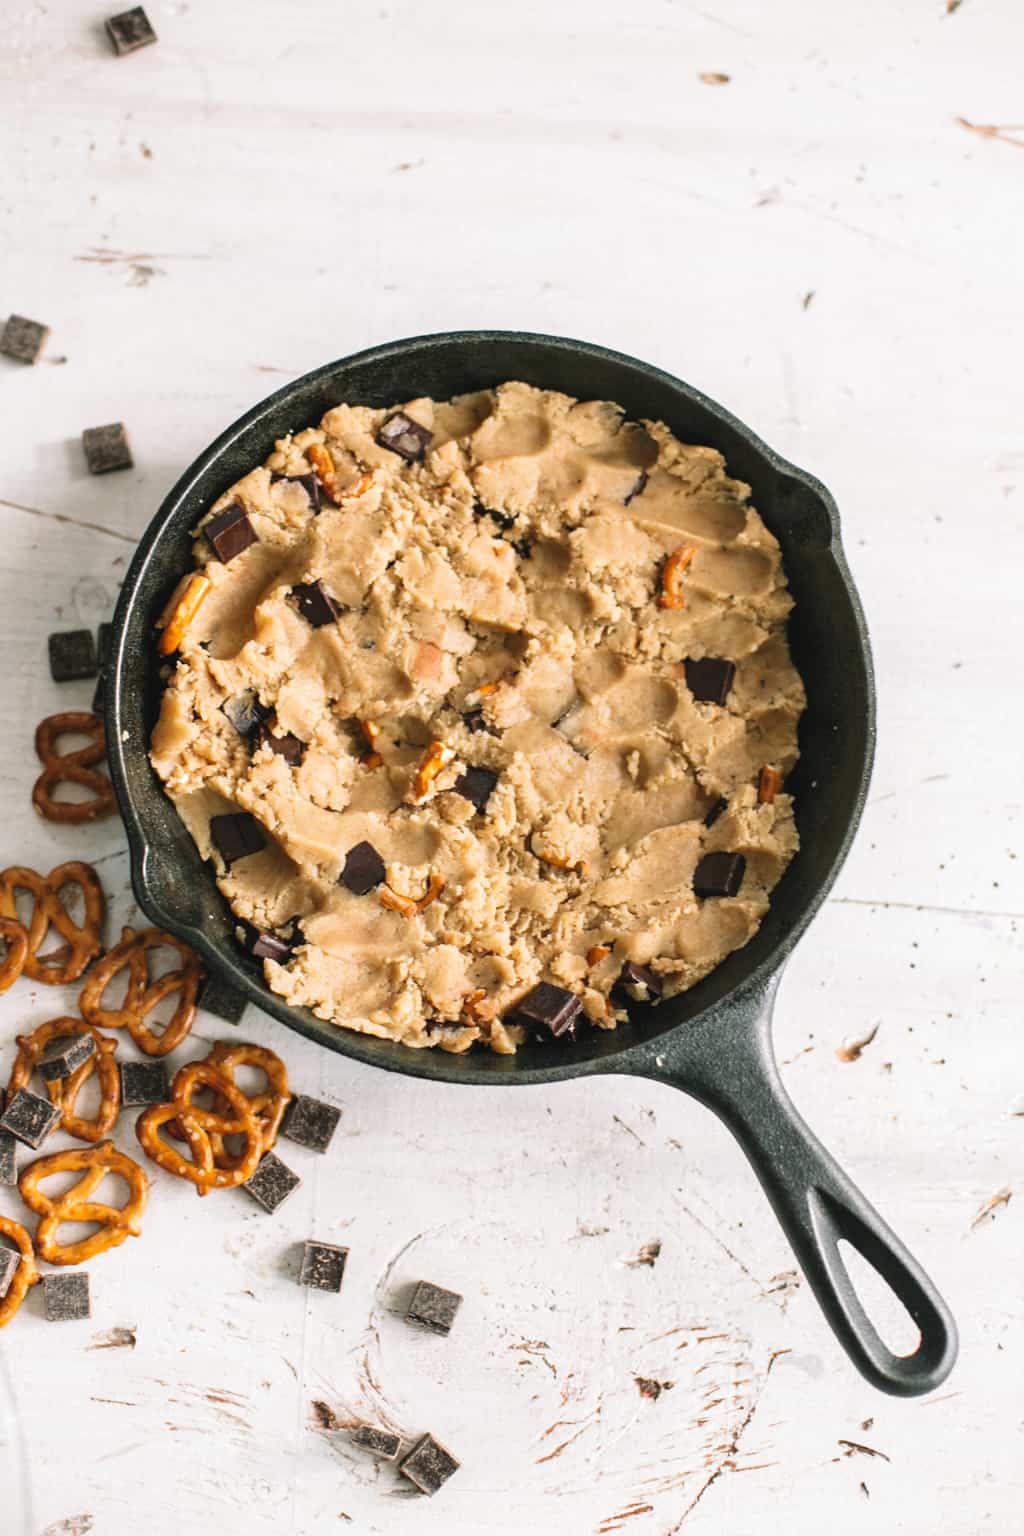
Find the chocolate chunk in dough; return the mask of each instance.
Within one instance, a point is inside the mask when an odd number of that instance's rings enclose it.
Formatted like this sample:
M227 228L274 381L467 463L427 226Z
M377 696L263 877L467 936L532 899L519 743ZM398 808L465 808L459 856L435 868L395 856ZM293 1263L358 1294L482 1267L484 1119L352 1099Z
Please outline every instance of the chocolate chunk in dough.
M708 828L712 827L726 810L729 802L724 797L720 797L711 806L706 813L703 822L704 826Z
M47 1321L68 1321L88 1319L91 1314L89 1276L84 1271L65 1273L50 1273L43 1276L43 1289L45 1314Z
M459 1469L460 1464L447 1449L427 1433L416 1444L399 1464L400 1471L423 1493L429 1496L437 1492L446 1481Z
M534 986L514 1007L506 1019L507 1023L525 1026L536 1033L549 1033L553 1038L574 1037L577 1022L582 1012L582 1003L575 993L549 983L541 982Z
M693 879L694 892L699 897L732 897L737 894L742 884L746 863L745 857L741 854L726 852L712 852L703 856L696 867Z
M474 804L478 811L484 811L492 793L498 783L499 775L487 768L477 766L468 768L456 781L453 787L456 792Z
M341 1111L333 1105L299 1093L293 1099L282 1122L282 1134L291 1140L312 1150L322 1153L327 1151L341 1117Z
M623 967L611 991L612 999L627 1006L631 1003L639 1003L643 1004L655 1002L661 997L663 990L663 980L649 968L635 962L627 962Z
M335 1293L340 1292L349 1249L343 1247L307 1240L304 1244L303 1256L298 1281L300 1285Z
M624 505L628 506L634 499L642 494L649 480L648 471L644 470L639 473L637 480L624 499Z
M476 709L470 711L462 717L466 728L472 733L489 732L490 729L481 709Z
M222 858L229 867L235 862L258 852L266 846L266 839L257 820L248 811L214 816L210 822L210 836Z
M48 637L48 650L51 675L54 681L61 682L91 678L97 674L97 661L95 644L90 630L82 629L73 631L52 633Z
M475 501L472 514L478 519L486 516L492 518L502 530L507 530L513 527L516 521L515 516L487 507L479 501Z
M298 484L302 486L306 492L313 512L318 514L321 506L320 493L320 483L312 472L294 476L272 475L273 483L283 482Z
M82 444L88 470L91 474L96 475L134 467L125 427L121 422L83 430Z
M378 432L376 440L379 445L394 452L410 463L422 458L434 435L430 430L415 421L400 410L387 419Z
M247 997L222 976L210 973L204 980L199 991L197 1002L203 1009L221 1019L233 1024L238 1024L247 1005Z
M0 1299L6 1296L15 1275L22 1260L20 1253L5 1246L0 1248Z
M37 1064L37 1070L43 1081L47 1083L60 1081L69 1077L97 1051L96 1039L90 1034L71 1035L55 1037L48 1042Z
M107 19L106 28L117 55L124 55L157 41L157 37L142 6L136 7Z
M11 314L8 319L0 336L0 353L22 364L32 365L36 363L49 334L49 327L16 314Z
M267 746L275 755L282 756L290 766L298 766L303 759L306 745L300 738L290 733L279 733L265 722L260 725L254 742L257 747Z
M58 1125L62 1116L62 1108L51 1104L48 1100L27 1089L21 1089L8 1102L0 1120L0 1130L8 1132L20 1141L34 1149L38 1149L46 1138Z
M245 949L256 958L273 960L285 965L292 956L293 944L273 933L257 929L248 924L243 924L241 941Z
M401 1448L402 1442L401 1437L388 1431L370 1426L364 1425L355 1430L351 1435L352 1442L380 1459L392 1461L396 1459Z
M408 1323L442 1335L449 1334L463 1299L461 1295L426 1281L419 1281L404 1316Z
M170 1098L169 1073L166 1062L161 1060L143 1062L125 1061L119 1063L121 1105L126 1108L168 1102Z
M301 1183L301 1178L291 1170L272 1152L265 1152L252 1176L241 1186L267 1212L272 1213Z
M223 713L241 737L247 740L256 734L266 718L268 711L261 705L258 695L254 689L246 689L240 694L225 700L221 707Z
M385 879L386 867L383 858L368 841L363 841L349 850L341 877L341 881L352 894L365 895Z
M204 525L202 530L221 563L228 564L246 549L257 542L257 535L244 509L238 503L232 503Z
M329 594L322 581L318 580L314 582L298 584L292 588L292 594L299 612L313 628L319 628L336 621L343 610Z
M720 658L706 657L698 659L687 659L684 663L685 675L687 686L697 701L724 705L734 680L736 668L733 662Z

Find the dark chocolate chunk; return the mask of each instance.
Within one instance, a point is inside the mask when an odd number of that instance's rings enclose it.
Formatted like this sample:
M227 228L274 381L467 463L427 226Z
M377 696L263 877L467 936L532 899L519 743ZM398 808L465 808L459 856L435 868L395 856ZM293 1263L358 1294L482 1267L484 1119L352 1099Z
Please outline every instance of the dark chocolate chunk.
M0 1184L13 1185L17 1183L16 1152L16 1140L9 1132L0 1130ZM5 1090L0 1089L0 1115L6 1104L7 1095Z
M348 852L340 881L354 894L363 895L373 889L385 879L386 867L383 859L374 847L367 840L356 845Z
M306 492L313 512L317 514L320 510L320 484L314 473L307 473L302 475L290 476L272 474L272 481L289 483L301 485Z
M327 1152L341 1117L341 1111L334 1106L306 1095L299 1094L294 1097L287 1111L282 1124L282 1134L294 1142L321 1153Z
M460 1294L421 1280L417 1284L404 1318L411 1324L442 1335L449 1334L459 1308L463 1299Z
M575 993L549 983L540 982L520 999L506 1019L507 1023L522 1025L538 1033L546 1032L555 1038L574 1037L576 1025L582 1012L582 1003Z
M460 1465L450 1452L427 1433L415 1445L412 1449L399 1463L399 1470L423 1493L429 1496L437 1492L446 1481L458 1470Z
M456 792L473 803L479 812L484 810L498 782L499 774L485 767L475 766L467 769L456 781L453 787Z
M257 541L258 537L243 507L233 502L206 523L202 530L221 563L227 564Z
M49 665L53 681L60 682L91 678L97 675L97 661L95 645L91 631L82 629L73 631L52 633L48 638Z
M247 951L255 957L261 959L271 959L281 964L286 964L292 956L293 943L270 932L260 930L249 924L240 925L240 940Z
M514 548L521 559L527 559L531 558L532 546L530 539L524 536L511 541Z
M319 628L336 621L344 610L330 595L320 579L314 582L298 584L292 588L295 605L300 613L313 628Z
M18 1251L2 1246L0 1250L0 1299L6 1296L12 1282L22 1260L21 1255Z
M395 1460L401 1448L402 1442L401 1437L385 1430L365 1425L355 1430L351 1435L352 1442L383 1460Z
M31 1148L36 1150L61 1121L62 1109L27 1089L21 1089L9 1101L0 1119L0 1130L6 1131Z
M294 1190L302 1180L293 1172L272 1152L265 1152L252 1176L241 1185L251 1197L268 1212L272 1213Z
M304 1244L303 1257L298 1279L300 1285L336 1293L340 1291L349 1250L343 1247L307 1240Z
M721 816L727 808L728 802L726 798L722 797L714 802L708 810L704 818L703 825L708 828L713 826Z
M693 888L696 895L701 898L735 896L741 888L747 859L741 854L726 852L713 852L704 855L696 866L693 879Z
M84 430L82 434L82 443L89 473L96 475L134 467L125 427L121 422Z
M300 738L290 733L279 733L265 722L259 728L255 740L255 747L267 747L276 755L282 756L290 766L296 766L300 764L304 756L306 745Z
M225 863L230 867L234 862L258 852L266 846L266 838L257 820L248 811L214 816L210 822L210 837Z
M612 999L626 1006L632 1003L649 1003L659 1000L663 991L663 980L646 966L633 962L626 962L611 990Z
M471 733L489 732L490 729L481 709L473 709L461 718L468 729Z
M376 440L379 445L394 452L410 463L422 458L434 435L430 430L415 421L400 410L387 419L378 433Z
M32 365L36 363L49 334L49 327L13 313L8 319L0 336L0 353L22 364Z
M124 55L157 41L156 35L143 8L140 6L106 19L106 28L117 55Z
M169 1072L166 1062L162 1060L143 1061L123 1061L118 1064L120 1081L121 1103L124 1108L170 1102Z
M649 478L648 472L643 469L639 474L633 486L624 499L624 505L628 506L634 499L642 494L648 482Z
M268 711L262 706L255 689L246 689L240 694L224 701L220 708L240 736L246 739L254 736L267 718Z
M88 1273L81 1271L45 1274L42 1278L45 1312L46 1319L50 1321L67 1321L87 1319L91 1314L89 1279Z
M515 516L504 512L486 507L483 503L476 501L473 508L474 517L480 518L486 516L492 518L502 530L507 530L513 527L516 520Z
M197 1001L203 1009L221 1019L234 1024L238 1024L247 1005L247 997L220 975L211 973L207 975L201 986Z
M684 663L685 677L688 688L698 702L707 702L724 705L733 683L736 669L734 662L721 658L706 657L698 659L687 659Z
M97 1051L96 1038L88 1034L53 1037L47 1044L37 1064L38 1075L47 1083L66 1079Z

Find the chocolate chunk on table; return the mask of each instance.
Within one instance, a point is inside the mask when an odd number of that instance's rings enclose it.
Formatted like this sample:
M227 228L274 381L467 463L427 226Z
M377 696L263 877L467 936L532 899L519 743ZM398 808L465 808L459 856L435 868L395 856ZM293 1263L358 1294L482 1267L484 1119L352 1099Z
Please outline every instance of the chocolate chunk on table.
M298 1279L300 1285L335 1293L340 1292L349 1249L308 1239L304 1244L303 1258Z
M685 678L688 688L698 702L707 702L724 705L733 684L736 668L734 663L723 658L706 657L698 659L687 659L684 663Z
M127 1108L169 1102L170 1098L169 1073L166 1062L161 1060L144 1061L123 1061L118 1064L122 1107Z
M42 1279L46 1320L53 1321L67 1321L87 1319L91 1314L89 1275L79 1270L74 1272L45 1274Z
M97 675L97 658L95 645L91 631L82 629L71 631L51 633L48 637L48 650L50 671L54 681L61 682L91 678Z
M22 1260L19 1252L4 1246L0 1246L0 1299L6 1296L12 1282Z
M238 1024L247 1005L247 998L229 982L219 975L211 973L206 976L199 990L197 1001L203 1009L228 1022Z
M85 429L82 434L82 445L89 473L96 475L134 467L125 427L121 422L93 428Z
M14 1185L17 1181L16 1152L16 1140L8 1131L0 1130L0 1185ZM3 1112L7 1098L6 1091L0 1088L0 1115Z
M279 733L266 722L262 722L256 734L254 744L257 749L266 745L275 755L281 756L292 767L300 764L305 753L306 743L292 733Z
M44 1082L50 1083L68 1078L97 1051L96 1040L91 1034L84 1034L53 1037L47 1044L37 1064L37 1070Z
M453 787L456 792L474 804L477 810L482 812L486 807L492 793L498 782L499 774L485 767L474 766L468 768L456 781Z
M227 564L257 541L257 535L244 509L236 503L232 503L205 524L202 530L221 563Z
M291 590L299 612L313 628L323 627L337 620L343 611L327 590L320 579L314 582L295 585Z
M301 485L306 492L313 512L318 514L321 504L319 482L313 472L294 476L272 474L272 483L287 483Z
M412 1449L399 1463L399 1470L423 1493L429 1496L437 1492L446 1481L459 1469L460 1464L447 1449L427 1433L415 1445Z
M582 1002L573 992L546 982L541 982L534 986L513 1008L505 1018L506 1023L526 1026L535 1033L546 1033L555 1038L574 1037L576 1025L582 1013Z
M701 898L735 896L741 887L747 859L741 854L726 852L712 852L704 855L696 866L693 879L693 888L696 895Z
M633 962L625 962L611 990L612 999L625 1005L632 1003L649 1003L659 1000L663 991L663 981L659 976L646 966Z
M19 315L11 314L8 319L0 336L0 353L16 361L26 365L34 365L38 359L49 333L48 327Z
M230 867L233 863L260 851L266 846L266 838L257 820L248 811L214 816L210 822L210 837L225 863Z
M143 8L140 6L108 18L105 25L117 55L124 55L157 41L157 37Z
M284 1136L298 1144L322 1153L326 1152L334 1135L341 1117L341 1110L332 1105L299 1093L293 1099L286 1112L281 1129Z
M379 1458L385 1460L395 1460L401 1448L402 1442L401 1437L385 1430L363 1425L351 1434L352 1442Z
M711 806L706 813L703 822L704 826L708 828L712 827L726 810L729 802L724 797L720 797Z
M396 412L383 423L375 441L381 446L394 452L408 462L414 462L422 458L432 439L433 433L403 412Z
M62 1109L27 1089L21 1089L8 1102L0 1120L0 1131L6 1131L31 1148L38 1149L46 1138L58 1125L62 1116Z
M240 736L247 740L256 735L266 719L268 711L261 705L257 692L253 689L246 689L239 694L225 700L221 706L222 712Z
M386 868L384 861L372 844L364 840L349 850L341 876L341 881L352 894L364 895L381 883L385 878Z
M461 1295L426 1281L419 1281L405 1314L405 1320L411 1324L441 1335L449 1334L463 1299Z
M299 1185L302 1180L270 1150L264 1154L251 1177L240 1186L265 1210L271 1214Z

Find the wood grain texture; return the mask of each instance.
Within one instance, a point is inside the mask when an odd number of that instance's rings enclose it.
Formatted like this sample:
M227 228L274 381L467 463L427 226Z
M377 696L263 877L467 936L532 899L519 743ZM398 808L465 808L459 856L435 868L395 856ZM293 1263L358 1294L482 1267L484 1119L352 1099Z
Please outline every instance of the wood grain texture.
M239 1034L282 1049L297 1087L343 1107L341 1130L326 1158L286 1147L303 1185L273 1217L236 1193L204 1201L157 1171L142 1238L92 1265L93 1320L56 1329L34 1295L0 1341L29 1445L36 1511L31 1535L324 1536L335 1531L749 1536L766 1531L968 1536L1017 1528L1021 1495L1021 924L1024 917L1020 687L1024 481L1014 323L1019 315L1020 150L958 124L1019 123L1024 10L1005 4L809 7L798 0L477 5L167 2L148 6L160 43L118 60L95 12L64 0L11 0L0 20L2 271L0 305L53 328L36 368L0 361L3 646L0 759L3 859L47 869L69 857L92 857L112 898L108 940L133 913L119 823L61 830L32 817L32 728L45 713L87 705L92 685L50 683L45 634L107 617L135 539L182 468L226 423L294 374L377 340L454 326L509 326L576 334L650 358L715 395L834 489L873 632L880 691L879 759L862 832L834 895L790 963L779 997L777 1047L797 1102L945 1289L963 1330L961 1365L932 1400L889 1402L861 1384L832 1342L737 1148L703 1110L665 1087L615 1080L494 1094L395 1079L325 1055L250 1009ZM377 1466L325 1425L367 1418L409 1435L431 1429L463 1462L434 1502L408 1499L393 1468ZM394 1310L421 1276L467 1296L450 1339L411 1332ZM311 1235L352 1249L341 1296L313 1295L294 1284L295 1244ZM20 984L0 1001L0 1042L70 1007L74 994ZM84 471L82 428L125 421L136 469L95 480ZM231 1028L203 1015L192 1054ZM835 1055L878 1023L856 1063ZM658 1239L654 1264L629 1262Z

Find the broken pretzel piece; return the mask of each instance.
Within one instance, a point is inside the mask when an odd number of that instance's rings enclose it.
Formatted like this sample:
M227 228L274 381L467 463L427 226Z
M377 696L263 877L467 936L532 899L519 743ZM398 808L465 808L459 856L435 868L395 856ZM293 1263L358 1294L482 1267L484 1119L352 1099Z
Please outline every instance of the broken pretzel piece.
M318 481L331 500L337 502L340 495L333 458L326 446L320 443L310 443L306 449L306 456L312 466Z
M757 799L759 804L772 804L782 786L783 778L779 770L765 763L760 769L758 778Z
M697 552L697 547L691 544L681 546L666 558L661 571L661 583L662 589L657 598L658 606L667 609L682 609L685 605L685 599L682 588L682 578Z
M369 720L357 719L357 726L366 743L368 750L363 759L363 763L365 767L372 770L382 765L383 757L377 749L377 742L381 734L379 726L374 722Z
M426 893L417 900L397 893L385 884L379 894L379 899L382 905L401 914L408 919L420 914L434 901L446 884L445 876L432 872L428 878Z
M587 964L592 967L596 965L606 958L611 952L610 946L600 944L591 947L587 952L586 957Z
M161 655L168 656L173 654L179 649L187 630L212 588L211 580L200 572L192 572L185 575L175 588L154 626L161 632L158 642L158 650Z
M435 739L430 744L424 757L416 771L412 787L414 800L421 800L426 797L434 780L442 770L455 756L454 750Z

